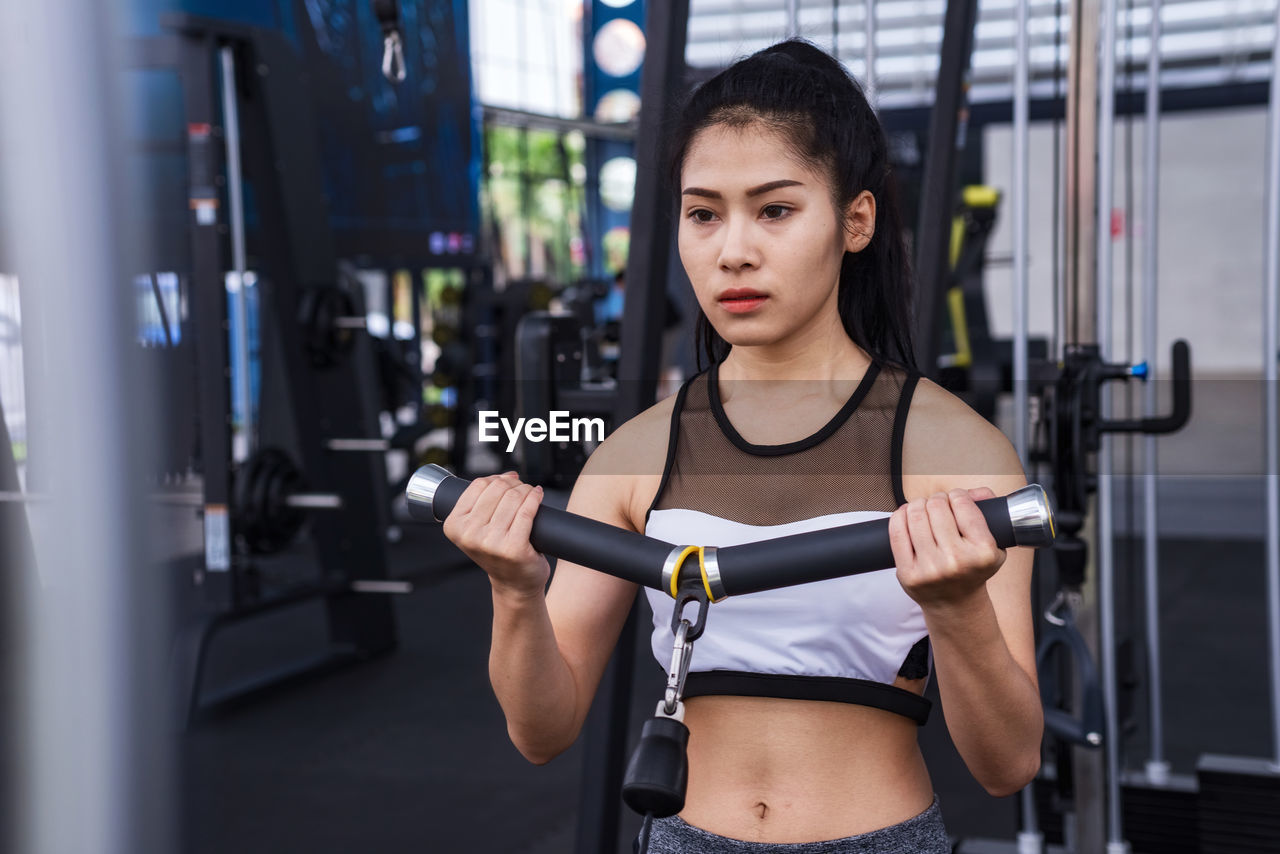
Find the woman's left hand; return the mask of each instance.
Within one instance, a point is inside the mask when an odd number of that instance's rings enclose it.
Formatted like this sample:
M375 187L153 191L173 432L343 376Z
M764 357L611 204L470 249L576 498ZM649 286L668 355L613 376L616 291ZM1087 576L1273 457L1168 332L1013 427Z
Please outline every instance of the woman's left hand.
M899 580L905 592L921 606L945 606L963 602L984 587L985 583L1004 563L1007 553L998 547L982 513L974 502L995 497L993 490L984 487L976 489L954 489L947 493L937 493L927 499L918 498L898 508L890 517L889 532Z

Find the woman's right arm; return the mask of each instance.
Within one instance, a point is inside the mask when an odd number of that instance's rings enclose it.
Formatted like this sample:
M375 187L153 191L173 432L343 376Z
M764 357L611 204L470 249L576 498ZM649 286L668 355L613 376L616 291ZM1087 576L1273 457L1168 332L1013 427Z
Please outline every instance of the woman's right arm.
M529 543L529 531L542 493L511 475L478 478L467 489L445 523L445 534L490 575L494 615L489 667L491 683L506 717L511 741L526 758L539 765L547 762L569 747L579 734L602 674L635 597L638 585L567 561L559 561L550 590L545 590L549 564ZM620 430L593 453L576 482L567 507L568 511L635 531L629 506L638 477L620 474L619 451L633 430Z

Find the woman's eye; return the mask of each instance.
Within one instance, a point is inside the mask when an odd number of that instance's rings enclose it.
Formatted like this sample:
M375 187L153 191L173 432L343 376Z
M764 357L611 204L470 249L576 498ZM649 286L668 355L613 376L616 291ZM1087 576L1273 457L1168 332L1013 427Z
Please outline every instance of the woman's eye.
M686 215L696 223L706 223L710 221L711 212L704 209L696 209L691 211ZM702 214L706 214L708 218L703 218L699 216Z
M769 205L763 209L766 214L766 219L781 219L786 217L789 213L790 209L784 206L778 205ZM778 211L777 215L771 216L767 215L769 211Z

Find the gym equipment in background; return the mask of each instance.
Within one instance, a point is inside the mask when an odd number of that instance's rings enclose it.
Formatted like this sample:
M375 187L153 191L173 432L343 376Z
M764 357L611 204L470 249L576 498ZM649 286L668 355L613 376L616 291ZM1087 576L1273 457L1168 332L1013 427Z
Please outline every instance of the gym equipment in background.
M938 383L958 396L987 420L996 423L998 396L1013 391L1013 340L993 338L988 318L985 286L986 262L989 240L995 228L1001 197L996 187L970 185L963 188L952 225L946 297L949 323L943 326L943 348L938 360ZM1042 338L1028 340L1028 358L1042 360L1047 357L1048 342Z
M1264 421L1266 517L1265 541L1267 617L1266 647L1269 653L1269 678L1273 755L1269 758L1202 754L1196 768L1199 788L1199 831L1202 849L1207 854L1280 851L1280 404L1277 373L1280 360L1280 243L1280 10L1278 6L1272 55L1266 173L1267 182L1263 332Z
M518 418L541 417L556 411L572 412L575 417L597 417L605 424L605 435L609 433L617 394L615 381L584 382L584 367L591 348L579 319L573 315L547 312L531 312L520 319L516 331L515 344L516 414ZM525 480L560 489L570 489L590 454L585 441L535 442L521 440L519 473Z
M390 603L362 582L387 580L386 534L389 526L389 497L382 457L367 451L386 448L376 418L377 372L365 327L362 290L340 276L331 233L315 125L297 51L277 32L177 14L164 20L171 34L139 41L134 62L142 68L175 70L181 86L181 125L186 131L187 155L190 320L195 342L201 494L165 497L198 503L203 515L205 553L191 574L205 601L200 617L181 628L175 651L177 715L189 721L210 699L201 696L206 651L219 630L248 617L306 601L323 601L328 619L328 653L285 670L259 674L211 699L228 699L280 679L393 650L397 636ZM234 448L230 419L227 269L243 284L250 258L257 273L261 338L261 405L240 407L246 422L240 449ZM304 527L314 548L300 561L287 559ZM303 525L312 514L339 508L320 524ZM246 216L244 186L252 187L252 217Z

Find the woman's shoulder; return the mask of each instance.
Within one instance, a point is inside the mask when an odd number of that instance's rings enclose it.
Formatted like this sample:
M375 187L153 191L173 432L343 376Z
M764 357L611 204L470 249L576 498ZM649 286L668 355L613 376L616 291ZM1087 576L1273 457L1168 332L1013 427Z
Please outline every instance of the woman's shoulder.
M626 514L637 530L641 530L647 509L661 481L667 457L671 426L677 395L672 394L649 407L614 429L589 457L581 476L607 478L610 484L610 492L625 505Z
M903 438L903 464L904 492L907 498L922 497L955 488L975 488L980 485L990 485L1000 494L997 484L1003 487L1018 479L1025 480L1020 461L1012 444L1001 429L974 410L960 398L928 378L921 376L918 380L910 405Z
M677 394L672 394L649 407L617 427L596 450L592 458L604 451L607 458L618 462L629 461L641 464L631 466L643 471L650 467L644 464L656 455L665 461L666 447Z

